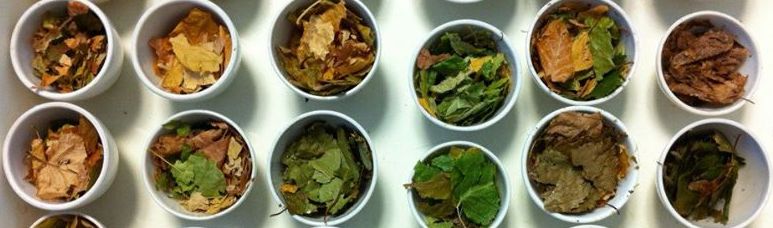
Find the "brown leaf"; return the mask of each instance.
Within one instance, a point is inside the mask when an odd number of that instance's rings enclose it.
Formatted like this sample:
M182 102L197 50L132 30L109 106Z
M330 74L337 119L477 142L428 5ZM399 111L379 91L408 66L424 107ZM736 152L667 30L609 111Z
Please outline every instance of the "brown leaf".
M445 53L438 55L432 55L428 49L422 49L419 54L416 64L419 69L424 70L428 69L433 65L446 59L450 57L450 54L446 53Z
M546 78L553 82L563 83L571 77L574 73L571 55L572 40L565 22L559 19L556 19L549 22L542 30L537 39L536 46L541 66L543 69Z

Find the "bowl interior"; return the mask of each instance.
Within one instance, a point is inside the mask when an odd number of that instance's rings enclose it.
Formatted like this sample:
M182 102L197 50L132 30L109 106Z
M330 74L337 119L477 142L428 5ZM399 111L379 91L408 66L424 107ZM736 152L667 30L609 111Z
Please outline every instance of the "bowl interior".
M370 71L365 77L362 82L353 88L338 94L327 96L319 96L311 94L300 89L290 83L287 78L289 77L287 72L284 68L278 50L279 47L286 47L291 37L294 32L300 32L295 29L295 26L286 17L297 10L301 10L315 2L317 0L296 0L290 2L277 16L271 31L270 48L269 52L272 59L272 63L278 75L285 84L297 93L308 98L320 100L331 100L349 96L357 91L373 77L380 57L381 47L381 39L375 19L366 6L360 1L345 0L347 9L351 11L364 20L363 24L369 26L375 34L374 47L376 51L376 58Z
M573 105L597 104L610 99L620 93L630 80L637 64L637 56L635 32L632 24L623 10L614 2L607 0L554 0L544 6L542 10L538 13L538 17L528 35L527 40L527 62L533 77L542 90L547 92L555 98L565 103ZM585 4L590 6L603 5L609 6L608 16L613 19L621 31L621 41L625 46L626 60L632 64L623 84L612 93L603 98L587 101L576 101L562 96L551 91L541 80L535 67L536 63L533 62L531 56L537 54L532 48L532 41L535 35L539 34L540 30L548 21L549 16L558 10L562 5L567 3L574 4Z
M457 129L479 129L492 124L506 115L515 103L520 87L520 66L514 50L512 48L503 32L492 26L478 21L466 20L460 20L445 24L432 31L429 37L415 53L410 78L411 92L418 107L425 116L437 124L448 128ZM416 86L414 78L418 71L415 63L419 52L422 49L428 48L441 38L446 32L454 32L464 34L469 33L470 29L480 30L484 30L491 33L491 38L496 41L498 51L504 54L511 72L511 85L505 100L495 114L486 121L474 125L466 126L458 126L446 123L429 114L418 102L418 97L416 94Z
M502 222L509 206L509 197L510 195L509 182L506 171L502 165L493 153L487 149L479 145L466 142L450 142L438 146L432 149L430 153L425 156L421 161L425 161L448 152L449 149L454 146L468 148L473 147L480 148L488 160L496 165L497 169L497 173L495 182L500 198L500 208L490 227L496 227ZM410 199L409 203L420 224L425 224L425 216L417 207L415 202L418 198L418 194L412 190L408 190L408 194L410 195ZM414 173L412 169L409 181L412 181Z
M746 60L738 71L743 75L747 76L747 81L744 88L746 93L744 97L748 98L755 90L758 79L759 67L760 62L757 48L750 34L745 30L743 26L729 16L712 13L702 13L692 16L694 17L687 16L677 22L670 28L668 33L664 38L662 42L664 43L675 27L684 23L695 20L708 20L715 26L724 30L736 36L736 41L748 49L751 55ZM663 43L657 53L658 58L657 63L659 74L661 74L659 81L661 85L667 92L669 97L683 106L692 108L704 113L710 113L720 111L737 109L748 101L740 99L733 103L722 107L712 107L690 106L683 102L673 94L665 83L665 78L661 60Z
M15 127L8 135L6 141L4 162L8 167L4 168L11 173L6 173L9 182L13 182L21 191L16 191L24 200L33 203L37 206L43 205L53 208L68 208L80 206L81 202L89 201L91 197L105 180L108 169L113 168L108 166L113 148L110 147L108 136L102 126L93 116L87 115L68 107L62 106L44 105L36 107L24 114L17 121L14 125ZM97 131L103 146L103 151L102 168L94 185L87 190L80 198L71 201L63 202L50 202L39 199L36 195L37 190L34 185L25 180L28 170L25 161L26 154L30 149L30 142L37 137L35 130L39 131L44 134L47 129L54 127L58 127L65 123L76 124L80 116L83 116L90 121Z
M766 155L764 150L757 140L743 129L727 123L712 122L694 127L692 130L700 130L715 129L721 132L733 142L736 137L740 136L735 146L738 155L745 159L745 165L740 168L737 181L734 187L730 205L728 225L723 225L718 223L714 223L712 219L706 219L698 221L693 221L682 218L668 202L664 200L664 203L670 212L684 223L688 223L700 227L733 227L747 225L750 220L763 208L769 191L770 175L770 169ZM658 190L661 197L665 197L665 191L662 187L663 171L661 167L658 173ZM676 139L677 139L689 129L685 129L674 137L666 150L661 157L660 161L664 162L667 154Z
M252 187L258 167L255 164L255 152L249 141L243 131L233 122L210 112L194 111L188 111L171 117L167 121L178 120L187 123L199 123L211 120L216 120L225 122L239 133L244 141L249 151L249 155L253 160L253 165L250 183L248 183L244 193L233 205L215 214L208 214L204 213L187 211L178 201L172 198L168 197L166 193L155 188L154 174L155 172L152 160L153 156L150 152L146 152L145 161L145 168L144 179L149 190L155 201L168 211L176 215L187 219L200 220L204 220L220 216L231 211L240 205L248 195ZM174 133L173 130L168 130L162 127L163 122L155 129L155 133L146 143L145 148L150 148L152 144L156 141L158 137L162 135Z
M107 41L107 57L94 80L84 87L78 90L68 93L60 93L53 88L49 87L45 88L37 88L42 80L36 76L32 67L32 61L35 55L32 45L32 41L35 33L41 26L43 15L47 12L66 12L68 0L54 0L50 1L42 1L35 4L22 16L18 22L13 38L10 42L12 47L11 53L14 63L14 67L19 77L27 87L34 87L37 93L45 93L51 95L74 96L72 95L82 93L95 85L98 79L102 79L107 69L107 65L110 61L110 57L113 52L113 41L112 27L107 21L100 9L88 1L78 1L84 3L100 20L105 30L105 34Z
M30 227L35 227L39 226L42 222L49 218L59 216L78 216L85 219L94 224L98 228L104 228L104 225L97 220L93 217L82 213L76 212L62 212L60 213L53 213L45 215L41 217L33 223Z
M182 95L170 93L160 86L161 77L155 74L153 70L154 61L156 57L153 49L149 43L152 39L167 36L181 20L185 18L192 9L198 8L211 13L216 23L225 27L230 34L232 43L231 60L216 83L205 89L193 94L197 94L212 90L217 86L223 83L226 77L233 73L233 69L238 63L237 59L239 54L238 35L229 18L224 12L212 3L205 1L172 1L163 3L153 10L146 12L145 19L141 23L137 25L134 47L134 57L139 64L138 74L149 82L155 91L174 96L184 96L192 94Z
M329 216L326 223L322 217L317 218L297 215L293 215L294 218L309 225L334 225L344 222L355 215L366 203L372 192L375 187L378 168L376 155L373 149L373 145L367 133L360 127L354 123L333 114L318 114L316 115L308 115L304 118L299 119L286 128L284 132L279 137L276 142L270 157L269 166L269 180L271 184L271 188L274 198L280 202L284 202L284 200L278 186L282 184L282 172L283 166L281 163L281 158L287 147L300 137L308 125L314 122L321 121L333 126L341 126L350 129L359 131L366 139L371 148L373 156L373 176L370 181L361 192L365 193L358 198L356 203L352 205L342 213L336 216Z
M524 178L529 195L539 208L553 216L564 221L575 223L592 223L603 219L615 213L624 206L633 193L633 191L637 184L638 178L637 148L635 143L627 129L621 121L611 114L605 111L596 108L588 107L578 107L574 106L557 110L545 117L538 123L538 127L529 135L527 140L528 144L524 144L522 159L522 177ZM612 206L600 207L588 212L579 214L567 214L550 212L544 209L544 204L537 191L537 183L532 180L528 177L528 157L531 152L531 146L537 138L547 127L552 119L562 112L576 111L586 113L600 112L604 118L604 122L627 134L623 144L627 147L631 162L626 172L626 176L619 181L614 197L608 200L607 204Z

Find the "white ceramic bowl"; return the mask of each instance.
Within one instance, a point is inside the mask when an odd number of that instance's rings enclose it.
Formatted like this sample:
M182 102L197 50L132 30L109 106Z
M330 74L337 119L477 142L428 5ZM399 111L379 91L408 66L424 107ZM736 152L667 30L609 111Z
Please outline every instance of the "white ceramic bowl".
M49 218L57 216L69 215L78 216L84 218L95 225L96 225L97 228L105 228L105 226L100 222L91 216L82 213L76 212L61 212L57 213L54 213L48 214L40 218L33 223L30 227L31 228L35 228L39 225L44 221Z
M13 31L10 42L10 51L11 61L16 74L21 82L34 93L45 98L60 101L74 101L87 99L102 93L111 87L118 79L123 61L123 51L119 35L108 18L99 7L88 1L76 0L86 5L100 20L106 32L107 48L106 57L100 71L91 82L82 88L68 93L61 93L52 88L40 88L40 79L34 75L32 65L34 54L32 43L32 37L42 23L42 16L48 11L57 11L66 12L66 5L69 0L49 0L36 2L22 14Z
M447 1L455 3L464 3L462 4L471 3L477 3L482 1L484 0L447 0Z
M617 96L628 85L635 73L639 60L639 53L638 49L639 45L637 29L625 11L616 3L610 0L552 0L542 7L534 21L528 30L526 42L526 51L527 63L533 79L536 84L546 93L552 97L568 105L597 105L605 102ZM609 6L608 16L613 19L621 30L621 42L625 44L626 49L627 61L632 62L629 70L622 85L613 92L605 97L586 101L573 100L562 96L551 91L540 78L531 57L534 54L531 45L534 36L544 24L547 17L558 10L560 6L566 3L580 3L592 5L605 5Z
M271 194L275 201L284 205L284 200L279 191L278 187L282 182L282 165L280 160L287 147L301 136L306 127L313 122L322 121L333 126L341 126L349 129L358 131L365 139L371 149L373 166L372 177L370 181L363 191L365 194L360 196L355 204L351 206L344 212L337 216L328 216L326 224L322 217L316 218L297 215L291 215L294 219L309 226L322 227L336 226L347 221L352 218L363 209L370 198L376 186L379 168L377 152L373 143L366 130L358 123L350 117L335 111L319 110L305 113L297 117L280 131L272 147L273 148L266 162L266 166L269 170L266 174L267 185L270 186Z
M711 118L700 120L688 125L677 132L663 150L658 161L656 184L658 195L662 204L670 214L684 226L693 228L702 227L710 228L715 227L746 227L762 212L769 197L771 171L767 152L758 137L741 124L732 120ZM740 136L735 147L739 156L745 159L746 164L739 169L738 178L734 188L729 211L729 220L727 224L713 223L713 219L707 219L696 221L685 219L674 209L669 201L664 188L663 178L664 174L662 164L664 164L671 147L679 138L689 131L715 129L730 138L733 143L735 136Z
M166 193L155 188L153 156L150 152L144 151L145 157L142 161L143 179L146 189L150 194L155 203L171 214L183 219L200 221L209 220L220 217L238 208L245 200L248 196L254 184L254 180L257 173L256 156L255 150L244 131L232 120L221 114L207 110L188 110L173 115L162 123L158 123L153 129L144 144L143 148L149 149L159 136L173 132L163 128L163 124L176 120L191 124L204 122L212 120L221 121L226 123L240 135L246 144L253 164L249 182L242 196L231 206L215 214L196 213L188 211L176 200L168 197Z
M35 106L21 115L11 127L3 145L3 168L6 178L14 191L21 199L35 207L45 210L54 211L61 211L74 209L89 204L98 198L109 189L118 170L119 151L116 143L105 125L89 112L82 108L69 103L57 102L50 102ZM66 120L77 123L79 116L86 118L97 130L103 150L102 168L96 181L80 198L66 202L48 202L35 197L36 191L35 186L24 180L27 173L27 166L24 161L27 153L30 149L30 143L36 136L35 130L44 131L50 127L56 122Z
M662 52L664 44L674 29L683 23L695 20L708 20L714 25L721 28L730 33L735 35L738 42L749 50L751 55L739 70L740 73L747 76L744 98L750 98L756 90L759 79L759 72L761 72L761 66L760 53L757 48L756 43L749 32L740 21L726 14L713 11L700 11L685 16L676 21L667 31L659 44L656 61L656 68L658 76L658 84L661 90L671 102L682 109L695 114L705 116L715 116L727 114L735 111L741 108L747 101L744 99L740 99L732 104L721 107L699 107L691 106L679 99L669 88L666 82L662 64Z
M195 102L210 99L225 91L237 75L241 60L239 37L237 29L228 15L218 6L214 3L206 0L177 0L175 1L166 1L155 5L146 10L140 18L133 33L134 40L131 46L133 52L131 56L132 63L137 75L144 85L156 94L169 100L177 102ZM167 91L160 86L161 77L157 76L152 69L155 57L154 52L148 42L154 38L167 36L172 30L193 8L199 8L212 14L216 22L226 28L230 34L232 44L230 61L217 82L205 89L192 94L178 94Z
M471 147L478 148L482 151L489 161L491 161L497 168L497 173L495 182L497 186L500 197L500 207L494 219L489 227L498 227L503 221L507 213L509 207L511 195L511 188L510 179L504 166L495 154L486 148L478 144L466 141L451 141L436 146L430 149L422 159L422 161L434 157L437 153L448 152L449 147L458 146L467 148ZM415 202L415 195L412 189L406 190L408 202L414 217L420 226L425 228L427 227L425 217L423 213L419 211ZM408 180L408 184L412 182L414 174L414 170L411 170Z
M506 116L510 111L516 102L521 86L521 66L515 50L511 46L509 40L503 32L497 28L487 23L481 21L470 19L462 19L448 22L433 29L421 45L416 48L413 54L408 77L406 80L408 82L411 95L416 105L423 115L433 123L446 129L457 131L475 131L484 129L494 124ZM493 40L496 40L498 51L504 54L509 64L511 71L511 85L506 98L497 112L497 113L485 121L474 125L466 126L459 126L444 122L429 114L419 103L415 85L414 78L417 73L417 68L415 63L421 50L431 45L447 32L458 32L463 33L471 28L490 32Z
M358 85L344 92L338 94L327 96L321 96L312 94L302 90L295 86L287 79L288 75L281 63L281 59L276 50L280 47L286 47L293 31L293 25L288 21L287 16L291 13L308 6L317 0L295 0L293 1L288 1L281 11L276 14L273 22L267 51L271 59L273 68L276 74L284 84L298 94L306 98L314 100L326 101L339 100L350 96L363 89L368 82L374 77L378 67L382 50L382 40L379 28L375 17L367 6L359 0L345 0L347 9L348 9L363 19L363 24L369 26L375 35L375 40L374 44L375 52L375 59L370 71Z
M556 218L566 222L575 223L593 223L604 219L614 214L625 205L633 193L634 189L638 184L638 177L639 171L637 162L637 156L638 148L633 138L621 120L609 113L601 109L588 106L571 106L556 110L541 119L535 128L532 129L528 135L522 149L521 166L521 175L528 193L533 202L546 213ZM608 206L597 208L589 212L577 214L567 214L550 212L544 209L544 204L528 175L528 164L531 147L534 142L547 127L552 119L561 113L573 111L587 113L599 112L604 117L604 121L627 135L626 139L623 143L627 147L630 158L630 165L624 178L619 181L616 191L615 196L607 201Z

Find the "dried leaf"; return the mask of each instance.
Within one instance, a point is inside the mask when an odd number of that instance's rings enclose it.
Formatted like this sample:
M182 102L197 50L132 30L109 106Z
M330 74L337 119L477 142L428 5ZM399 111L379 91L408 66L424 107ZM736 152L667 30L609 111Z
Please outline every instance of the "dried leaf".
M544 75L548 81L561 83L567 81L572 75L574 71L571 56L572 40L565 22L559 19L556 19L549 22L542 30L536 42L536 48Z
M575 73L581 71L588 69L593 66L593 62L591 53L589 47L589 37L588 32L581 32L576 38L575 36L572 46L572 60Z

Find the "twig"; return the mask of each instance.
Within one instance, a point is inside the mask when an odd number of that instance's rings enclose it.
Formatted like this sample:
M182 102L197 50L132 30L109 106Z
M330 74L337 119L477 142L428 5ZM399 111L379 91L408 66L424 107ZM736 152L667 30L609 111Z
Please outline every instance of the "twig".
M269 218L270 217L273 217L281 214L288 210L285 206L281 211L277 212L278 213L270 214Z
M297 25L301 25L300 22L302 18L314 8L315 8L316 5L320 4L320 3L325 0L318 0L316 1L308 7L300 14L296 20L295 24Z

